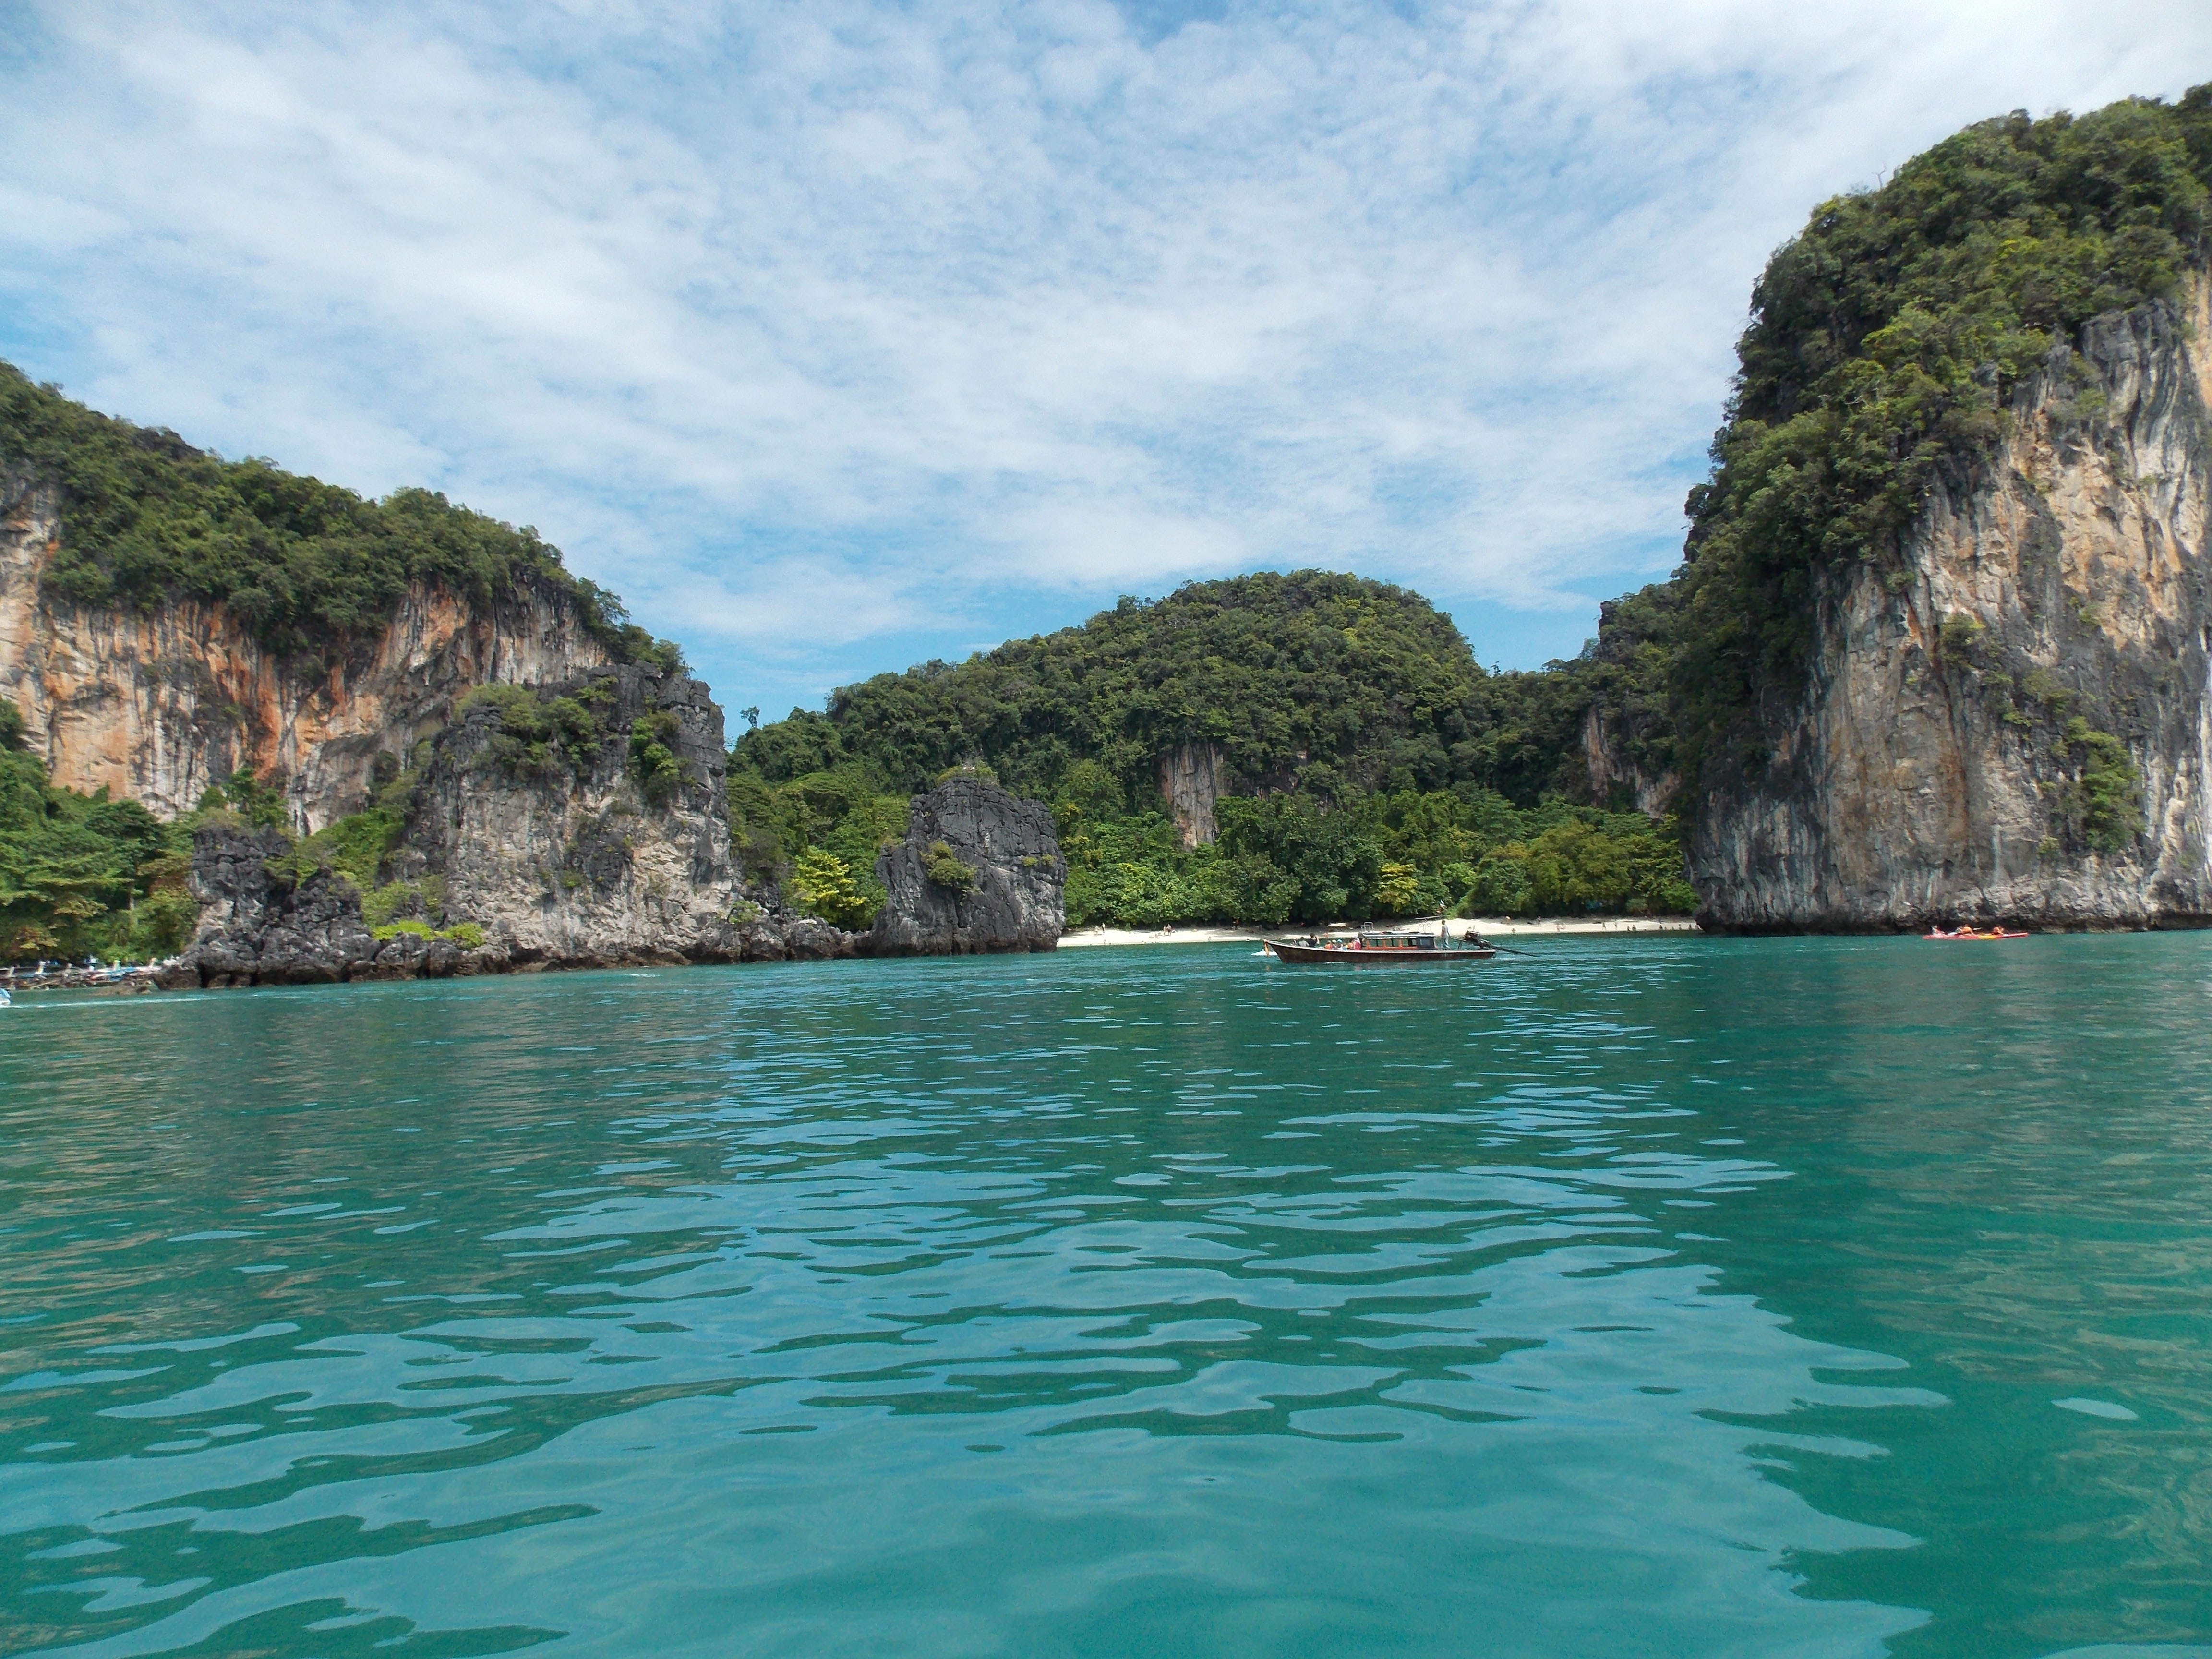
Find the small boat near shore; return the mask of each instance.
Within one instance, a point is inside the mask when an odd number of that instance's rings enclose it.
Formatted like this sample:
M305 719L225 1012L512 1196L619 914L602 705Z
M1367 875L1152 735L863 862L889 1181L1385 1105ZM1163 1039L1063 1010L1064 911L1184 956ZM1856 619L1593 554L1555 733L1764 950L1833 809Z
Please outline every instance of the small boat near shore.
M1348 966L1406 966L1469 963L1492 959L1498 948L1474 934L1455 939L1441 928L1432 933L1424 929L1370 930L1363 928L1331 936L1309 934L1297 938L1262 940L1266 951L1286 963Z
M2024 931L1997 928L1977 930L1970 927L1963 927L1956 930L1948 931L1938 928L1923 935L1924 940L1953 942L1964 941L1986 942L2020 939L2031 937Z

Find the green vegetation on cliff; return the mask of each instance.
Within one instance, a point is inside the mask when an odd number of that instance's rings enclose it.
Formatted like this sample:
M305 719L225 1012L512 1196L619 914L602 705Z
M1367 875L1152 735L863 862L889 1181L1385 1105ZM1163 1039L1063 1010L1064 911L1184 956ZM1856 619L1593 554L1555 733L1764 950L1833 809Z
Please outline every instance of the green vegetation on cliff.
M197 810L175 827L187 846L193 829L221 816L285 832L288 849L265 860L265 869L297 887L320 875L339 878L359 892L362 919L379 941L404 934L450 940L469 950L482 945L485 931L476 922L455 920L446 913L444 879L437 874L397 879L392 863L399 852L431 745L419 742L408 766L388 756L378 770L371 799L363 811L341 817L308 836L293 838L287 829L281 794L246 769L205 793Z
M20 750L22 722L14 705L0 699L0 963L147 961L174 954L191 939L199 908L188 887L194 831L212 823L285 831L283 796L268 781L243 769L206 790L194 811L164 824L137 803L54 787L38 758ZM386 860L398 848L418 775L396 770L383 776L368 807L295 841L287 832L267 868L297 885L327 872L361 890L362 917L380 939L401 932L451 939L470 949L483 942L482 928L466 921L447 927L441 880L392 881Z
M848 763L772 783L748 766L733 766L727 784L732 855L747 880L761 886L780 885L799 907L843 927L864 927L872 921L888 896L874 871L880 849L905 837L908 823L908 796L891 789L869 768Z
M88 609L149 609L166 600L220 601L271 649L284 653L337 653L381 629L414 582L434 583L478 605L491 605L521 583L532 582L570 596L586 628L620 658L681 668L681 650L630 623L616 597L563 568L559 553L528 527L517 529L422 489L400 489L379 502L255 459L231 462L191 447L171 430L141 427L98 413L0 362L0 464L20 478L52 479L61 489L62 540L42 579L48 597Z
M1756 286L1728 418L1712 442L1713 476L1690 494L1685 562L1671 580L1611 606L1594 653L1564 671L1579 701L1600 702L1647 775L1669 771L1710 786L1764 763L1769 722L1793 708L1805 681L1823 580L1854 562L1887 565L1938 485L1966 486L2003 434L2014 390L2032 374L2078 375L2074 338L2097 315L2175 295L2212 252L2212 85L2172 105L2130 99L2083 117L2013 115L1971 126L1905 164L1885 186L1823 203L1798 236L1775 254Z
M1186 851L1170 821L1155 809L1102 816L1064 793L1054 806L1068 866L1066 903L1070 926L1312 922L1459 915L1687 914L1695 905L1673 823L1550 799L1526 810L1477 785L1449 791L1377 793L1330 805L1301 792L1220 801L1218 840Z

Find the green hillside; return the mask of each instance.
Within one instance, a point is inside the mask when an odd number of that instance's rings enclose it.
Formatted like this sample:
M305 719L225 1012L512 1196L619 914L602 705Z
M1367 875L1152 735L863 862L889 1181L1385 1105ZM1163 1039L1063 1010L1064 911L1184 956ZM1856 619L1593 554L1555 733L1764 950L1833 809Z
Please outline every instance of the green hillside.
M822 714L801 711L744 735L733 753L730 801L740 854L763 878L826 851L872 901L876 848L904 831L905 799L951 769L975 769L1054 807L1068 862L1071 923L1273 922L1429 915L1444 909L1683 911L1693 904L1671 826L1577 802L1587 791L1573 748L1581 710L1553 696L1545 677L1487 675L1451 622L1417 593L1353 576L1309 571L1190 584L1154 604L1127 599L1084 625L840 690ZM1158 797L1158 757L1189 743L1218 745L1229 772L1215 844L1186 851Z
M839 690L823 714L800 712L744 737L737 750L746 768L775 782L857 762L897 789L922 789L947 766L982 762L1010 787L1046 798L1076 762L1102 764L1129 790L1150 787L1160 753L1194 740L1218 743L1241 779L1330 796L1346 789L1441 787L1478 766L1468 742L1484 723L1480 702L1484 675L1454 624L1416 593L1356 577L1310 571L1189 585L1155 604L1128 599L1080 627L1009 643L957 665L933 663Z

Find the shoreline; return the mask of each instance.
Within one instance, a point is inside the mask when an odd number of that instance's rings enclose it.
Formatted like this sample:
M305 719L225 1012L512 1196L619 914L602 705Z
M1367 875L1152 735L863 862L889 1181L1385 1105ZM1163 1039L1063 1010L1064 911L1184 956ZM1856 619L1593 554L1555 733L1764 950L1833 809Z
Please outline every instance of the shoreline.
M1694 921L1681 917L1608 917L1583 920L1452 919L1445 925L1455 938L1476 931L1488 937L1679 935L1700 933ZM1070 931L1058 939L1057 948L1252 943L1302 930L1288 923L1277 927L1239 926L1186 927L1154 930L1098 927ZM173 988L159 983L158 975L167 964L152 963L112 969L70 969L39 975L0 975L0 986L16 993L83 990L125 994ZM736 964L719 959L695 961L640 956L630 959L541 960L488 967L471 963L451 973L407 976L424 978L470 977L565 971ZM173 988L212 990L259 988L256 984ZM268 983L340 983L355 981L333 978ZM401 976L362 975L360 983Z
M1445 926L1455 938L1475 932L1490 938L1545 936L1589 936L1694 934L1702 930L1688 917L1621 917L1575 919L1451 919ZM1277 927L1232 926L1173 927L1153 930L1098 927L1069 931L1058 939L1059 949L1127 945L1256 943L1267 938L1324 929L1287 923Z

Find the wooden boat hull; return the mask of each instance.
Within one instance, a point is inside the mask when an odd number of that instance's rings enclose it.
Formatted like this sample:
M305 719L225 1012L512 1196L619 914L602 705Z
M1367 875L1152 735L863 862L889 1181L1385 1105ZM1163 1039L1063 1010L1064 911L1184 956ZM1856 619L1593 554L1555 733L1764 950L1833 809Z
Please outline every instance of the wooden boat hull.
M1448 963L1463 963L1492 959L1498 952L1490 946L1448 948L1308 945L1291 941L1267 939L1262 943L1277 958L1287 963L1364 967L1427 965L1434 966Z

